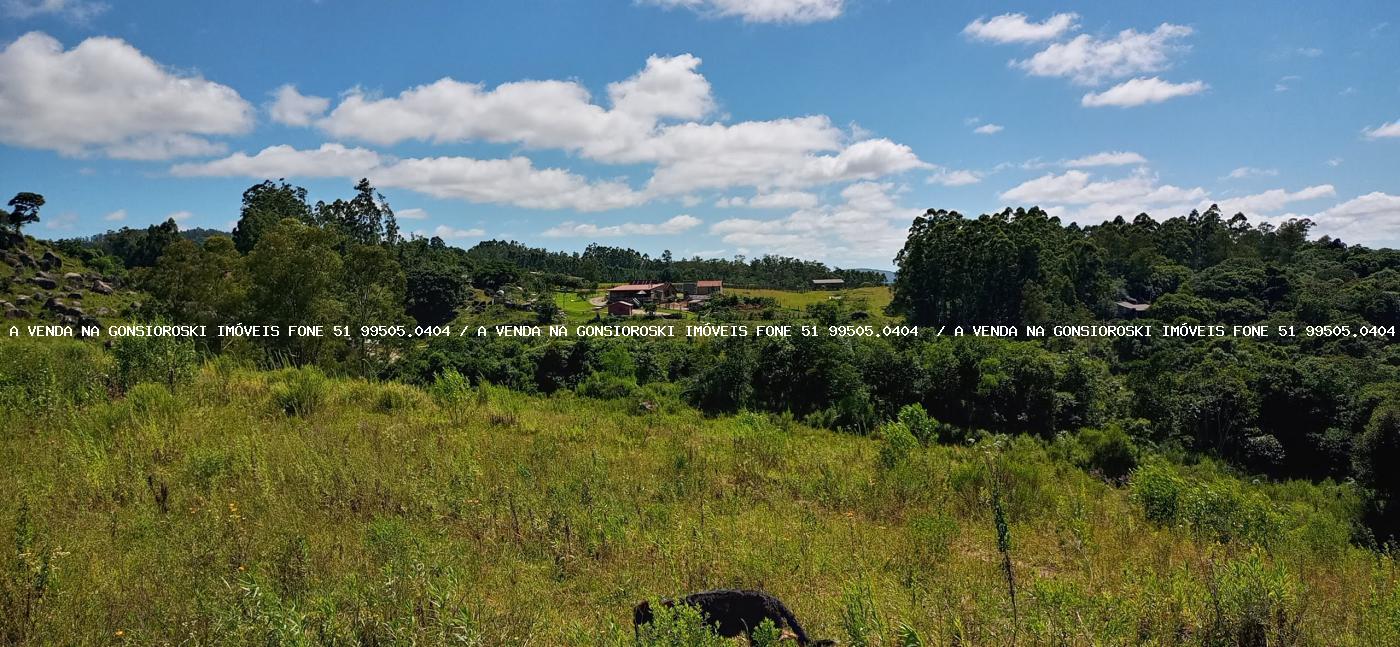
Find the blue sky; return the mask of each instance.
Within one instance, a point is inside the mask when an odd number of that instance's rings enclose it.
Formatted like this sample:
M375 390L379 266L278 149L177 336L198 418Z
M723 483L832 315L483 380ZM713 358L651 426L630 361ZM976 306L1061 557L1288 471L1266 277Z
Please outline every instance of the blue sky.
M366 175L387 195L405 228L467 247L482 238L507 238L557 249L580 249L593 241L685 256L793 254L846 266L890 267L912 217L930 207L973 213L1038 204L1067 220L1090 222L1146 211L1162 219L1216 202L1261 221L1310 216L1320 232L1371 245L1400 246L1400 4L1319 2L1001 3L906 0L522 0L511 2L341 2L196 3L171 1L0 0L0 192L37 191L49 198L35 235L60 238L178 218L182 226L231 227L243 188L264 178L285 177L323 200L349 195L354 179Z

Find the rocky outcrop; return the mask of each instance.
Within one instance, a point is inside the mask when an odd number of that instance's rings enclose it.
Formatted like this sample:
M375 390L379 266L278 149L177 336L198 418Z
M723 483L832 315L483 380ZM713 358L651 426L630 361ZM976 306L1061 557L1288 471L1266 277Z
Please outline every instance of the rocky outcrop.
M61 269L63 264L62 259L50 250L46 250L38 262L40 268L46 271Z
M94 292L105 295L111 295L115 290L107 283L101 280L95 280L92 285L91 289Z
M51 278L41 275L30 278L30 282L43 289L57 289L58 283Z

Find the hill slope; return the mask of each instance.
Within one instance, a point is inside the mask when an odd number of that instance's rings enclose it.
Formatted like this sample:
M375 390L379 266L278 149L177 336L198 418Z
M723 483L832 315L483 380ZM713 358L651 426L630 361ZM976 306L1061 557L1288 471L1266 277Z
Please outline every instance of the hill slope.
M6 608L7 631L68 644L106 642L116 635L134 643L336 641L501 644L631 644L630 606L641 599L715 587L759 587L783 597L814 635L895 644L896 633L917 632L927 644L1008 644L1013 637L1059 644L1169 644L1269 639L1270 643L1395 644L1400 610L1393 559L1348 545L1347 488L1299 483L1246 485L1209 468L1147 467L1126 487L1114 487L1064 461L1074 448L1030 439L987 441L973 447L899 447L877 439L829 433L754 414L708 420L663 399L656 411L639 411L635 402L531 397L491 387L472 389L441 381L434 395L400 385L330 380L313 371L254 372L215 362L175 389L141 383L115 402L70 386L101 380L106 360L77 341L9 341L1 351L15 361L0 371L0 493L0 532L20 538L23 568L5 574L7 591L29 591L43 559L56 574L41 587L43 601L24 614ZM1009 520L1010 555L1018 601L1014 617L998 547L992 492ZM53 375L45 383L26 383L24 375Z

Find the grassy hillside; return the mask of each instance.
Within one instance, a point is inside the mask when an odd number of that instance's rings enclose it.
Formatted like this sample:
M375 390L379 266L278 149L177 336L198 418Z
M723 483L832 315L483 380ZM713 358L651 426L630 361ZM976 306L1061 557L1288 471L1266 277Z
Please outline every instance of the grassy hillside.
M0 344L0 463L0 531L16 542L18 558L3 572L3 632L7 640L60 644L289 643L631 644L630 609L637 600L714 587L760 587L783 597L813 634L855 644L987 645L1022 644L1395 644L1400 638L1400 596L1394 559L1349 544L1355 496L1347 486L1253 483L1232 479L1211 465L1148 464L1118 486L1076 467L1086 447L1075 440L987 439L971 446L922 445L813 430L783 419L752 415L706 419L664 397L652 411L631 400L599 401L567 394L539 399L492 387L471 388L446 376L432 390L327 378L313 369L259 372L216 361L177 385L139 384L111 399L113 361L90 344L49 340ZM1016 598L1012 605L998 540L997 508L1002 511Z

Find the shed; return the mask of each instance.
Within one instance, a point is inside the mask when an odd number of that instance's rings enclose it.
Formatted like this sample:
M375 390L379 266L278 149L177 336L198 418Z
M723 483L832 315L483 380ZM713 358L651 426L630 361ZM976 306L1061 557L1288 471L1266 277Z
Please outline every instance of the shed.
M812 282L813 287L819 289L837 289L844 286L844 280L840 278L825 278L823 279L813 279Z
M607 309L609 315L626 317L632 315L634 310L633 304L625 301L615 301L608 304Z

